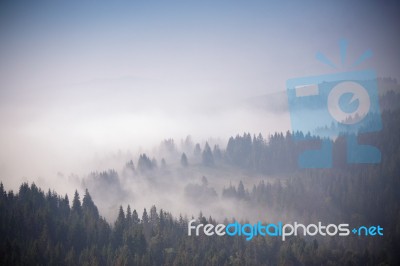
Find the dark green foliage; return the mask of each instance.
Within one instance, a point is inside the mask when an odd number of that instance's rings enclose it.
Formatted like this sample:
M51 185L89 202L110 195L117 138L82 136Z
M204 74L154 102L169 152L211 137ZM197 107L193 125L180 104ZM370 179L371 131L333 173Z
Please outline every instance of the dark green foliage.
M251 170L255 172L269 175L274 174L286 174L293 173L299 169L297 159L300 153L306 150L319 148L319 137L310 137L310 133L304 132L288 132L286 134L280 133L276 133L269 135L266 141L261 134L252 137L249 133L244 133L242 136L238 135L229 139L223 158L225 162L235 167L239 167L246 170ZM363 133L359 135L358 142L377 146L382 152L383 156L399 154L399 150L393 150L394 147L398 147L398 135L400 132L398 126L400 123L400 94L393 91L389 91L380 97L380 104L382 112L382 116L383 130L372 133ZM346 141L344 137L339 137L333 143L333 164L335 168L350 169L346 161ZM307 141L294 142L293 139L303 139L307 137ZM216 153L214 148L214 158Z
M73 202L72 211L78 214L79 215L81 214L82 210L79 194L78 193L76 189L75 192Z
M50 191L46 194L33 184L30 186L24 182L21 186L17 195L12 193L4 194L0 201L0 265L77 265L81 260L88 261L93 258L94 254L100 254L102 249L109 245L112 232L110 227L106 221L98 215L97 208L91 199L87 191L84 197L84 201L81 206L78 191L75 192L72 209L70 208L68 197L61 197ZM96 257L101 265L102 257Z
M354 252L335 241L326 242L310 241L297 237L291 237L283 242L279 238L267 237L257 237L247 242L243 237L215 236L207 237L203 235L196 237L187 235L187 219L182 218L176 219L169 213L152 206L148 215L145 208L140 223L136 210L131 211L130 205L125 212L120 206L118 217L113 228L97 214L97 208L86 191L82 205L74 203L81 207L81 211L70 210L67 197L61 197L50 191L46 194L34 185L23 183L17 195L5 192L4 187L0 185L0 265L319 265L323 264L334 265L354 264L359 265L369 265L383 263L395 264L399 262L397 254L399 231L394 231L389 243L383 243L387 250L381 248L381 253L371 252L366 249ZM268 195L268 185L261 183L249 194L250 200L257 195ZM207 220L200 212L198 220L202 223L217 223L210 216ZM283 195L294 192L290 185L281 189ZM244 189L240 184L237 192L239 197ZM205 177L201 185L207 186ZM75 198L79 199L79 194L75 193ZM398 226L392 230L399 230Z
M231 137L228 142L226 149L225 160L227 163L247 170L253 170L254 172L266 174L286 173L295 171L297 168L297 157L300 151L311 147L309 143L304 143L298 144L293 142L291 133L287 131L286 135L280 133L270 134L268 144L264 139L261 134L252 138L250 134L237 135L235 138ZM302 135L303 134L298 132L294 134Z
M81 202L78 190L74 195L71 208L68 196L61 197L53 191L44 192L34 184L23 183L17 193L9 191L0 182L0 265L400 265L400 137L400 111L390 109L382 114L383 129L379 132L360 136L359 141L377 146L382 151L382 162L377 165L348 165L344 157L346 147L343 138L336 139L333 146L334 165L332 169L297 170L296 163L297 153L306 147L295 145L291 140L291 133L271 135L267 144L261 135L251 137L249 133L230 139L226 150L222 154L222 159L236 166L264 173L290 173L290 178L270 183L262 181L248 189L243 182L224 189L221 196L259 210L269 210L283 216L291 214L298 220L314 223L321 217L330 223L349 223L353 225L381 225L384 229L384 236L375 238L351 237L314 238L290 237L284 242L279 238L258 236L247 242L244 237L187 236L187 218L175 218L169 213L152 206L148 213L145 208L140 219L137 211L128 206L126 210L121 206L113 227L101 217L87 189ZM193 200L198 199L202 202L218 196L204 176L199 184L188 184L184 191ZM112 170L101 173L92 173L86 183L98 189L105 186L108 190L120 185L117 173ZM141 155L138 162L138 171L152 170L153 164L146 155ZM216 224L212 217L207 218L200 212L197 222ZM385 97L383 101L392 102L391 97ZM212 155L220 154L215 147ZM200 145L196 145L197 152L201 152ZM266 211L266 219L271 218ZM205 147L204 152L210 148Z
M94 203L87 189L85 190L85 194L83 198L82 207L84 214L92 217L97 218L99 217L99 213L97 208Z

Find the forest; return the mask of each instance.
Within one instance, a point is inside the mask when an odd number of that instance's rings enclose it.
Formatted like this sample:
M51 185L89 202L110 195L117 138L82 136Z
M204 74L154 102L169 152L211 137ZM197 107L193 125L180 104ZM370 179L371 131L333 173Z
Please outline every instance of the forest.
M371 143L382 151L382 163L374 165L348 165L342 155L345 149L343 138L339 137L333 143L334 168L326 169L297 169L296 156L305 147L293 142L291 135L304 133L276 133L265 139L261 134L253 137L247 133L230 138L224 150L217 145L212 148L207 142L202 150L199 144L194 145L192 155L188 151L177 154L182 168L190 168L196 155L202 167L214 169L222 166L245 170L257 174L272 174L279 177L273 180L262 180L252 186L246 186L243 181L226 183L220 191L204 175L199 183L190 183L184 188L186 200L204 200L217 199L233 202L237 207L258 209L264 212L265 222L276 219L268 214L277 212L284 221L297 220L312 223L318 220L333 223L348 222L351 226L370 225L379 225L384 228L384 236L372 237L351 235L347 237L289 237L286 242L278 238L258 236L249 241L242 236L187 236L187 223L193 218L184 213L177 216L155 205L139 210L134 203L119 206L117 219L111 222L103 217L87 188L82 195L76 189L72 200L52 190L44 191L34 183L23 183L16 192L9 190L1 183L0 188L0 265L7 265L396 265L400 264L400 160L400 109L396 107L399 94L388 94L381 98L383 127L381 131L360 137L360 141ZM154 171L168 170L168 162L163 158L160 163L145 154L141 154L136 164L131 160L125 164L125 171L140 174L151 179ZM116 188L119 193L125 193L118 172L114 170L90 173L88 180L104 182L103 191ZM205 215L198 209L197 223L209 224L234 222L235 217L226 217L222 220ZM173 147L173 140L164 142L167 149Z
M277 238L257 237L247 242L244 237L215 236L211 237L188 237L187 232L187 217L174 217L168 212L153 206L149 209L139 213L128 205L125 210L120 206L118 217L114 224L110 225L101 217L88 191L86 191L81 202L80 195L76 191L70 207L68 196L62 197L51 191L45 193L34 184L29 185L25 183L21 185L18 193L6 192L1 183L0 214L1 227L0 264L5 265L176 265L349 265L360 265L395 264L399 262L397 252L399 245L399 226L389 233L390 227L386 227L385 235L392 235L378 243L386 248L376 247L371 251L367 248L357 249L357 243L366 239L351 239L356 248L352 250L351 246L334 238L327 241L322 241L292 237L284 242ZM206 218L200 213L197 218L200 223L217 223L212 217ZM369 244L374 245L372 240Z

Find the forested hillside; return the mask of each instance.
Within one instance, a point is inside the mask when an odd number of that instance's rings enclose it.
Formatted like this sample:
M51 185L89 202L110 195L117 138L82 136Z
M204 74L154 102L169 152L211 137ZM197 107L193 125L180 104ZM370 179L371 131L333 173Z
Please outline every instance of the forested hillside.
M197 237L187 236L187 218L175 217L163 210L158 211L154 205L140 214L129 206L124 210L121 206L117 220L110 226L100 215L87 190L81 202L76 192L70 208L68 197L62 197L51 191L45 193L33 184L22 184L18 193L7 192L1 184L0 213L1 228L0 265L172 265L336 265L375 265L381 263L389 263L394 264L399 262L394 250L381 249L379 253L373 255L366 249L359 252L351 252L334 240L322 244L315 240L293 237L283 242L280 238L257 237L247 242L244 237L215 236L207 237L203 235ZM203 223L216 223L211 217L207 218L200 215L197 219Z
M295 156L304 148L293 142L290 133L277 133L264 140L262 136L253 137L249 134L230 138L225 150L215 146L212 150L207 142L202 152L199 144L195 146L193 156L177 153L181 168L186 169L194 166L188 158L198 158L203 167L214 169L227 165L235 169L244 169L252 172L274 174L278 177L272 181L265 180L248 187L243 182L228 183L226 178L221 180L226 183L223 189L214 188L213 183L203 177L200 184L188 184L184 189L185 199L204 203L203 207L217 199L223 202L232 202L237 208L257 210L263 214L263 222L279 219L287 221L345 223L355 226L381 225L384 229L384 236L368 237L352 235L345 237L289 237L285 242L279 238L258 236L249 241L241 236L188 236L187 229L189 217L184 214L176 216L151 204L145 210L136 208L141 199L120 207L116 222L103 219L87 188L82 198L76 190L72 200L53 191L44 192L33 183L23 183L17 192L10 191L0 183L0 265L278 265L396 265L400 264L400 160L400 110L396 108L384 108L382 115L383 129L378 132L361 136L360 141L375 145L382 151L382 163L374 165L351 165L346 163L344 139L340 137L333 142L334 167L330 169L297 169ZM132 174L122 177L135 185L140 175L154 186L177 180L160 180L160 173L166 174L169 170L168 163L164 159L159 166L156 161L143 154L139 158L136 169L132 161L127 162L124 169ZM127 193L117 172L113 170L106 172L94 172L84 181L105 197L113 193L122 194ZM233 221L231 216L222 221L202 214L202 207L198 207L196 220L200 223L227 223ZM387 94L382 103L396 100L399 96Z

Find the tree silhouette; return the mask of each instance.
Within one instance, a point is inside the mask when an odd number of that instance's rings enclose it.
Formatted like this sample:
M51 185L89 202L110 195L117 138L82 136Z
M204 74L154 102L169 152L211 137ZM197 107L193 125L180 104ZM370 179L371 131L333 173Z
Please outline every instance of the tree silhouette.
M206 142L202 155L202 161L203 165L211 167L214 166L214 158L210 147L208 143L209 142Z
M187 167L188 165L188 161L187 157L185 153L182 153L180 161L182 167Z

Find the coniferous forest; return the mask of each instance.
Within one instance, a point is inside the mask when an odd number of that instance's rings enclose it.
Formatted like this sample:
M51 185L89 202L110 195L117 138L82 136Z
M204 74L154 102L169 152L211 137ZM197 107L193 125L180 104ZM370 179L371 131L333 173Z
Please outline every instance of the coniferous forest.
M0 266L165 266L273 266L400 265L400 0L306 1L234 1L196 0L192 1L84 0L0 0Z
M272 135L267 143L261 136L253 138L248 134L230 139L226 149L210 148L207 143L201 159L207 167L216 167L220 164L229 165L258 172L267 171L287 177L274 182L262 181L251 187L244 186L243 182L226 184L222 191L215 190L203 176L202 184L185 187L188 196L218 197L236 202L249 207L291 213L302 221L314 222L321 217L330 222L344 222L354 225L381 225L384 229L384 235L375 237L351 235L347 237L289 237L285 242L279 238L256 236L249 242L242 236L187 236L187 224L192 218L185 215L174 216L168 211L153 205L143 209L136 209L134 203L119 208L116 220L109 222L103 218L87 189L80 195L77 190L71 199L51 190L46 192L34 184L22 183L18 191L7 190L1 183L0 191L0 265L398 265L400 261L400 180L400 108L387 109L382 113L383 125L382 131L366 136L365 140L379 147L382 153L382 163L375 165L347 165L339 155L343 149L343 141L340 137L334 141L334 158L336 167L329 169L299 170L294 167L294 156L301 148L291 141L290 133ZM198 223L229 223L235 218L228 217L223 221L218 221L211 216L205 217L200 210L196 218ZM156 164L145 155L141 155L137 167L148 173ZM108 176L110 182L118 178L118 173L112 171L101 175ZM191 167L185 155L181 155L181 168ZM135 169L134 164L131 160L126 166ZM277 164L287 158L286 166ZM382 101L391 99L383 97ZM392 100L397 98L389 95Z

